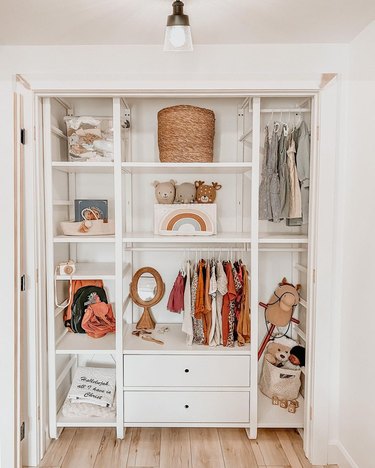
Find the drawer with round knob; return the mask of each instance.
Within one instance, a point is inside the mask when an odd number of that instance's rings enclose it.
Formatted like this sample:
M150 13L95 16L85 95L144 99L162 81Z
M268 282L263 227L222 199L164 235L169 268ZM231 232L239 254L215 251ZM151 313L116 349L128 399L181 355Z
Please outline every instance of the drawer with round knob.
M232 387L250 387L250 356L226 356L186 355L126 355L124 358L124 386L127 387L187 387L191 386Z
M248 391L195 391L191 391L187 392L183 391L138 391L124 391L124 419L125 423L237 423L245 423L249 422L249 413L250 395Z

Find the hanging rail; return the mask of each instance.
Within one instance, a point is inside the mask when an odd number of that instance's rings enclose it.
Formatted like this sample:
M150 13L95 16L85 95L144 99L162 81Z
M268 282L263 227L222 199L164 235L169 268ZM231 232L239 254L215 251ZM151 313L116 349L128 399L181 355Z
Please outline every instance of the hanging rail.
M297 113L295 114L304 113L310 113L311 111L311 109L307 108L278 108L276 109L261 109L260 112L263 113ZM248 111L251 112L252 112L252 110Z

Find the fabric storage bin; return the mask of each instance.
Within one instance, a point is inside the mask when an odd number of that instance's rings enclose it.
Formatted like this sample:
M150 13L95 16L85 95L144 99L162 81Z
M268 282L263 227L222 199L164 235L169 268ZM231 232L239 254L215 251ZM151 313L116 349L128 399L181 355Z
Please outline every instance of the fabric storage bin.
M280 399L292 400L297 399L301 385L301 370L293 370L276 367L265 359L264 358L262 373L259 385L259 387L263 394L270 398L276 396Z
M158 143L161 162L213 162L213 144L215 129L215 115L213 111L208 109L187 105L180 105L162 109L158 113Z
M71 221L61 222L60 225L63 235L72 236L79 236L111 235L115 234L115 220L109 220L105 223L103 220L99 219L100 220L90 220L91 225L86 232L81 232L81 226L83 222L75 222Z
M89 161L97 162L98 161L113 161L113 121L111 117L70 116L64 118L67 126L68 150L69 160L78 162Z
M205 236L212 235L217 233L217 223L216 204L154 204L154 234L175 236L188 235Z

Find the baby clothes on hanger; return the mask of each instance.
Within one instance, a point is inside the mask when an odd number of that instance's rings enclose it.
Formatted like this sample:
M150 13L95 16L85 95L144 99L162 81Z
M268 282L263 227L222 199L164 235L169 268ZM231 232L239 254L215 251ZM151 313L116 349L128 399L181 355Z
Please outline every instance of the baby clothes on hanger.
M211 328L209 336L209 343L208 341L209 346L216 346L220 344L220 329L217 311L217 293L218 285L217 287L216 269L216 265L214 261L211 267L211 271L210 286L209 293L211 297Z
M301 196L302 212L303 224L308 223L309 207L309 193L310 171L310 134L306 123L303 119L296 132L296 141L297 149L296 160L298 177L301 185Z
M223 297L227 294L228 288L228 282L227 277L224 270L223 263L219 261L216 266L217 282L216 308L217 312L217 321L220 334L220 340L218 344L222 345L223 343L222 311L223 305Z
M222 318L223 342L223 346L233 346L234 344L235 313L235 306L236 290L235 288L232 270L232 266L231 262L224 262L224 268L228 282L228 289L223 299Z
M194 331L193 333L193 321L191 313L192 307L191 281L191 265L189 259L186 263L186 277L184 295L184 312L182 326L182 330L186 335L186 343L191 346L193 342Z
M290 219L300 219L302 225L302 214L301 195L301 191L299 182L298 177L295 157L296 153L296 149L295 142L293 136L291 136L287 153L287 164L290 183L290 195L288 217ZM292 225L296 225L295 221Z
M278 137L277 130L278 129L274 128L271 139L270 146L268 166L269 175L270 179L270 183L269 187L271 208L271 216L270 220L274 222L280 222L281 212L280 189L280 181L278 171Z
M180 270L175 281L172 289L170 293L167 305L167 309L172 312L179 313L184 310L184 292L185 280Z
M198 287L198 265L194 265L193 272L191 287L191 312L193 324L193 342L199 344L204 344L204 336L202 318L196 318L196 307Z
M281 133L279 138L278 147L278 170L280 185L280 208L281 210L280 214L282 218L287 218L289 210L290 190L290 183L288 174L286 144L287 146L287 126L284 124L282 124Z
M272 217L271 205L270 190L269 191L270 183L270 172L268 167L269 165L270 152L269 131L268 126L265 127L264 151L264 155L262 164L261 179L259 190L259 220L270 220Z
M251 324L250 314L249 283L248 273L245 265L242 265L241 270L242 268L243 286L241 300L239 317L237 327L237 336L238 346L244 346L245 344L250 342Z
M205 339L205 344L209 345L209 338L212 322L212 315L211 297L209 293L210 287L211 274L211 270L209 261L207 260L205 268L205 290L204 309L203 324Z

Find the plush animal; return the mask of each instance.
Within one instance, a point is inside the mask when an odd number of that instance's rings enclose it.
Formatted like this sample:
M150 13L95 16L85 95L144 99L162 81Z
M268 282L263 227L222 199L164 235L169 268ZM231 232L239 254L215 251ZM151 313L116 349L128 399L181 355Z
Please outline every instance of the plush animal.
M153 186L154 184L155 190L155 195L158 203L161 204L171 204L174 202L176 190L175 186L176 182L177 181L171 180L167 182L164 182L154 181Z
M196 194L196 189L194 184L192 183L183 183L179 185L176 185L176 190L175 203L184 203L186 204L195 202Z
M202 181L195 181L195 186L197 190L196 195L196 199L198 203L214 203L214 202L216 198L216 191L222 188L222 186L215 182L212 183L212 185L207 185Z
M267 345L267 352L265 356L265 359L272 364L276 366L282 365L289 360L290 351L290 347L283 344L272 341Z

